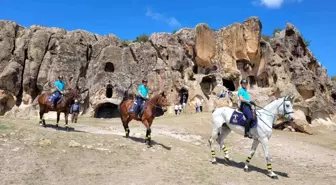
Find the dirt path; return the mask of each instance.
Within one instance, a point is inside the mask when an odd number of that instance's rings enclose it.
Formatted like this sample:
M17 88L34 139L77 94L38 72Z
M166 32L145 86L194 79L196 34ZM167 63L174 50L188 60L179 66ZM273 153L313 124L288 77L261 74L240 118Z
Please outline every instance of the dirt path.
M217 146L216 152L219 159L219 164L213 165L209 162L211 158L207 142L211 129L209 113L195 115L184 115L177 117L161 117L155 120L152 129L152 135L155 145L151 148L147 148L144 144L145 129L140 123L132 122L130 127L132 139L123 138L124 132L119 119L104 120L84 118L80 119L80 123L73 125L76 132L57 131L52 128L42 128L36 125L37 121L0 119L0 184L32 184L36 185L55 184L120 184L243 184L336 184L336 138L332 132L309 136L304 134L275 131L270 142L270 150L273 160L272 165L280 180L272 180L265 175L266 166L261 147L259 147L255 156L252 160L251 172L247 173L243 171L243 163L249 151L252 141L233 133L225 140L230 152L231 162L225 163ZM46 123L54 124L54 120Z

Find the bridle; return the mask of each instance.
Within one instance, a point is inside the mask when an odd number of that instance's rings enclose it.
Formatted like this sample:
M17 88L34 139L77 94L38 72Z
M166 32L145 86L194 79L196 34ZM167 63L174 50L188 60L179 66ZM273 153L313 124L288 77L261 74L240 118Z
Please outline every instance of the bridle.
M285 102L288 101L290 101L291 103L292 99L293 98L286 99L289 97L287 97L283 99L285 100L277 107L278 111L280 107L283 106L284 113L282 115L286 117L287 119L287 115L294 113L293 111L289 112L287 111L285 106L286 106ZM274 121L275 117L275 116L279 114L276 114L275 114L267 110L262 107L255 105L257 107L271 114L270 116L274 117L273 118ZM257 115L261 121L265 123L265 125L267 125L268 126L263 119L261 119L260 115ZM260 114L262 113L257 112ZM274 122L273 120L273 124Z

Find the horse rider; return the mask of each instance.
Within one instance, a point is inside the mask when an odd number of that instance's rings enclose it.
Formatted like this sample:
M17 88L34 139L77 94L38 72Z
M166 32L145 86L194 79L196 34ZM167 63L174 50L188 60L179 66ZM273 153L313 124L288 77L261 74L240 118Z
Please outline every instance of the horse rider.
M248 81L246 79L242 79L240 82L240 83L242 87L239 89L238 94L238 105L241 111L242 111L246 118L245 123L245 132L244 137L247 137L252 138L252 137L249 132L252 119L252 110L251 105L257 105L252 101L250 100L250 96L247 90Z
M142 82L142 84L138 86L137 91L138 91L137 95L136 99L137 97L138 112L138 116L140 119L140 115L141 109L140 111L141 105L142 105L144 101L148 100L149 97L148 92L149 92L147 84L148 83L147 79L143 79Z
M60 96L64 93L65 83L63 80L63 76L59 75L61 76L58 76L58 80L56 81L54 85L56 89L53 94L55 95L53 96L57 96L56 97L53 102L52 104L52 108L55 108L57 105L57 101L62 97Z

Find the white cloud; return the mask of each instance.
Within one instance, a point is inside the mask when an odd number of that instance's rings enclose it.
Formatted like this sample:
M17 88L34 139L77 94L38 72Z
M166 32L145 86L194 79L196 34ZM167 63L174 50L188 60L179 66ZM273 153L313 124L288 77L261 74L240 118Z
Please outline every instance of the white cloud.
M252 3L255 5L259 5L266 6L268 8L277 9L275 8L279 8L283 5L282 4L286 2L291 3L299 3L303 1L304 0L254 0Z
M169 26L174 27L180 27L182 26L180 22L174 17L167 17L164 15L160 13L154 12L149 8L147 8L146 15L146 16L150 17L155 20L164 22L168 24Z

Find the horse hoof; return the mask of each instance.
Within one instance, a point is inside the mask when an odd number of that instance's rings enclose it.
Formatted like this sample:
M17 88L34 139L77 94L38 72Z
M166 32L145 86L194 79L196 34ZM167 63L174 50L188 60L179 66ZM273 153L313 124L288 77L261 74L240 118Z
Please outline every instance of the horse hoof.
M244 172L249 172L248 168L244 168Z
M274 175L276 176L271 176L272 179L278 179L278 176Z
M211 161L212 164L217 164L217 161Z

